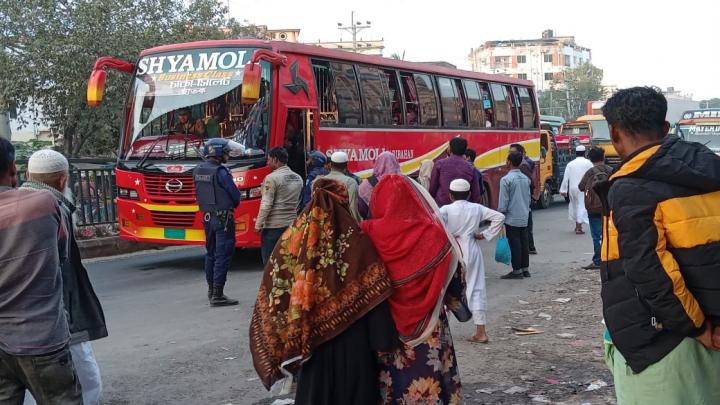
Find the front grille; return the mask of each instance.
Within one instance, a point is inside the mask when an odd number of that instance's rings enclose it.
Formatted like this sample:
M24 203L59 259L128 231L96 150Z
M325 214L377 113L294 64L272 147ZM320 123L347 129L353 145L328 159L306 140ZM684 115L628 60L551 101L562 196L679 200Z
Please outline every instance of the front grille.
M195 212L169 212L151 211L153 222L157 225L171 227L186 228L194 226L195 216Z
M177 199L195 199L195 187L192 175L145 174L145 190L148 196L152 198Z

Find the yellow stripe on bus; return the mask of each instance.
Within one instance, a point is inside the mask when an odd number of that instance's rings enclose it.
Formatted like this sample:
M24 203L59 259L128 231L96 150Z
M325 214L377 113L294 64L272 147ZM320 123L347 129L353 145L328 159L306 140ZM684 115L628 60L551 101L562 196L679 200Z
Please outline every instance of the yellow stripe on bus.
M139 205L144 208L151 211L168 212L198 212L199 210L198 205L166 205L148 204L140 203Z
M497 167L504 166L506 163L509 152L510 144L506 144L487 151L477 157L474 163L475 167L481 170L485 170ZM520 142L525 148L527 154L531 159L536 161L540 159L540 142L538 138Z
M162 240L174 240L165 237L165 228L157 227L138 227L137 230L136 235L141 238L153 239ZM185 229L185 238L182 240L191 241L205 241L205 235L204 230L192 229Z

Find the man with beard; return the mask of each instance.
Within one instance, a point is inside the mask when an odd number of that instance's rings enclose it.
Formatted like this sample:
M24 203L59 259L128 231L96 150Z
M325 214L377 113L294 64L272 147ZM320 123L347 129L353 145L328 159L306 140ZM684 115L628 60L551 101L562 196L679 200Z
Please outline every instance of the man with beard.
M34 153L28 161L28 181L23 184L21 189L46 190L54 196L61 208L63 219L68 230L69 249L67 257L60 263L63 283L63 300L71 336L69 347L82 389L83 404L100 404L102 396L101 376L90 341L108 336L102 307L94 291L86 269L82 264L80 252L73 231L73 213L75 209L71 196L62 193L70 194L67 185L69 178L69 165L67 159L61 154L52 150L41 150Z

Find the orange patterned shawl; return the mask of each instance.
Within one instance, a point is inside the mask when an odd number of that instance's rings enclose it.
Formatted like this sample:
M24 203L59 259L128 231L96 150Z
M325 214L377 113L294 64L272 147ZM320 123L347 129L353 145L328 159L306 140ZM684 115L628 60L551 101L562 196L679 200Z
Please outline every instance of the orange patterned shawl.
M369 238L362 232L348 210L348 198L346 188L336 181L321 178L316 181L311 202L293 224L282 236L265 268L250 325L250 346L256 371L266 388L290 373L296 372L318 346L337 336L391 295L391 285L385 268Z

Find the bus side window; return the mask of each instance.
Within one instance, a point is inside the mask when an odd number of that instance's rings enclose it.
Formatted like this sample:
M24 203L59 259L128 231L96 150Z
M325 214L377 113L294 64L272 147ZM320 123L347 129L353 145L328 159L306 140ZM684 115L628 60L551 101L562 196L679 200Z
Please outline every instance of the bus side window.
M414 79L411 75L401 74L401 80L403 88L404 98L405 102L406 116L405 124L409 126L418 126L420 121L419 118L420 113L419 108L419 101L418 94Z
M448 127L457 127L463 124L462 108L463 108L461 99L455 84L455 81L451 79L442 77L438 77L437 79L443 115L443 126Z
M511 110L506 95L505 88L501 85L493 82L490 87L494 103L495 121L495 127L502 128L511 128Z
M470 80L463 80L463 85L466 97L467 112L468 118L468 123L471 128L485 128L485 123L483 103L478 83Z
M479 82L482 99L484 114L485 122L484 127L491 127L495 126L495 116L493 106L492 97L490 91L489 84L482 82L480 84Z
M520 128L519 118L519 104L518 99L513 86L506 85L504 86L506 95L506 99L511 111L511 128Z
M392 125L404 125L404 118L401 93L396 72L391 70L385 70L384 72L386 81L390 94L391 105Z
M340 125L360 125L362 114L361 107L361 100L354 65L336 62L331 62L331 68L333 72L334 80L335 97L337 101L338 115L338 120Z
M329 66L329 62L313 60L312 64L318 101L319 113L319 126L333 126L338 124L338 112L337 101L335 96L334 81L332 72Z
M414 76L420 109L420 123L424 126L438 126L439 122L438 115L438 109L436 93L430 76L423 74L415 74Z
M362 94L362 104L364 112L364 124L369 125L378 126L389 125L392 123L391 110L391 103L389 91L384 73L379 69L372 67L358 65L356 68L358 73Z
M528 129L531 128L535 128L536 123L535 117L536 117L534 104L530 92L527 88L523 87L518 87L517 89L519 96L519 101L521 109L522 124L522 128Z
M460 79L456 79L452 81L459 97L459 106L461 117L461 126L468 127L468 118L467 101L467 97L466 95Z

